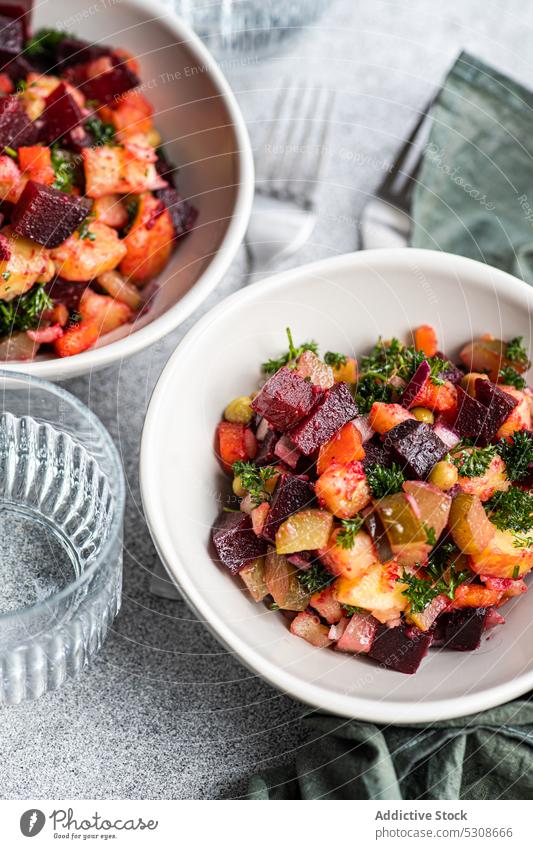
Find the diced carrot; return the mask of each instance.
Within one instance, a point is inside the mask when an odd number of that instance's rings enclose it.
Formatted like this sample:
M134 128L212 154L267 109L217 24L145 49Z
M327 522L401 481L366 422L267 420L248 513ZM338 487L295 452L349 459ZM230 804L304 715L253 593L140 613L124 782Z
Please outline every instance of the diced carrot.
M83 321L73 325L64 332L61 338L57 339L54 344L55 353L60 357L69 357L80 353L92 347L98 339L99 333L98 327L95 323L87 321Z
M345 363L338 366L332 366L335 381L338 382L357 383L357 361L351 357L347 357Z
M478 607L487 607L495 605L499 602L503 594L502 591L497 590L475 584L461 584L454 593L453 608Z
M14 90L14 86L12 81L8 75L4 73L0 73L0 92L3 94L11 94Z
M403 421L415 418L413 414L399 404L388 404L381 402L374 402L370 411L369 418L370 426L376 431L382 435Z
M435 330L431 325L420 325L414 332L415 347L417 351L422 351L427 357L434 357L438 351L438 342Z
M99 116L105 121L113 124L120 138L149 132L152 128L153 107L145 97L135 89L125 93L118 98L117 104L112 107L100 107Z
M167 263L174 246L174 226L169 212L159 200L150 193L144 193L140 195L138 212L129 231L123 241L127 252L119 267L120 272L131 281L137 285L143 285L162 271Z
M231 472L233 462L250 460L250 445L247 446L247 438L246 431L248 430L244 424L223 421L219 423L217 430L219 452L219 456L223 466L227 471Z
M28 147L19 147L18 151L19 165L23 175L37 182L47 185L51 185L55 179L55 173L52 166L50 148L42 145L36 145Z
M453 384L448 381L440 385L434 384L430 378L428 378L410 403L410 407L425 407L435 411L442 412L454 410L457 406L457 393Z
M360 432L353 422L350 421L343 426L328 442L321 446L317 462L317 471L320 476L332 462L345 463L364 459L365 451L362 445L362 440Z
M96 199L93 204L92 210L96 219L97 220L107 225L117 229L123 228L128 222L128 213L120 195L115 194L111 194Z
M80 299L79 312L83 320L93 322L97 325L99 331L99 335L103 335L128 322L132 316L132 311L128 305L109 296L96 294L92 289L86 288Z

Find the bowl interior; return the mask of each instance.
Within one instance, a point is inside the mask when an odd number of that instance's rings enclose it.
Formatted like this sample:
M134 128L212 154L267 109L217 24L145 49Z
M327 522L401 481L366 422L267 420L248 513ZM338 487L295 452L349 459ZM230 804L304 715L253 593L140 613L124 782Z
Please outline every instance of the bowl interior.
M96 347L105 346L153 322L187 296L198 279L215 258L224 240L234 214L242 176L239 165L240 147L225 96L193 43L183 39L174 19L162 13L162 8L139 2L130 2L88 5L82 0L54 3L54 20L50 20L50 5L36 5L34 28L57 26L91 42L106 43L131 51L140 61L141 91L154 106L154 124L160 132L168 158L179 167L177 183L180 194L199 210L194 231L182 240L155 285L150 284L150 309L132 325L125 326L99 340Z
M443 351L453 356L471 336L489 331L502 339L521 334L530 346L532 289L503 273L462 258L425 251L369 251L330 260L283 274L241 292L216 308L191 331L168 364L154 395L143 438L142 471L143 500L152 532L166 565L190 600L214 631L257 671L293 695L337 713L381 721L408 722L469 713L524 692L533 682L533 654L530 647L531 598L526 597L504 609L508 624L494 632L475 653L432 651L415 677L382 669L361 658L315 649L289 633L283 618L250 601L238 582L215 565L209 554L210 526L219 509L219 493L230 486L221 474L212 451L214 429L228 400L256 388L260 362L286 349L284 328L290 324L295 341L315 339L323 350L365 353L379 336L407 339L410 328L427 321L435 325Z

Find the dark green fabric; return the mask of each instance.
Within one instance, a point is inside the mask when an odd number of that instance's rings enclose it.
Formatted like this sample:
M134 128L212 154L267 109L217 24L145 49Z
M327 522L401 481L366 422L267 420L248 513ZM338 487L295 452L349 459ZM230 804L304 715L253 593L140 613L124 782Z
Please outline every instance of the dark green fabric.
M461 55L449 74L434 106L432 128L413 201L413 246L449 251L490 263L533 283L533 94L466 53ZM419 799L533 799L533 702L522 699L474 716L422 726L384 727L317 713L306 715L304 722L308 736L305 745L297 750L293 765L251 777L249 799L369 799L380 800Z
M533 703L523 698L483 713L424 726L380 726L313 712L304 718L309 739L297 752L292 766L271 770L265 774L253 776L250 781L248 799L370 799L374 800L533 799Z
M414 223L412 239L413 246L447 251L476 259L501 268L533 284L533 93L469 54L462 53L446 78L432 111L432 125L429 140L413 197L412 214Z

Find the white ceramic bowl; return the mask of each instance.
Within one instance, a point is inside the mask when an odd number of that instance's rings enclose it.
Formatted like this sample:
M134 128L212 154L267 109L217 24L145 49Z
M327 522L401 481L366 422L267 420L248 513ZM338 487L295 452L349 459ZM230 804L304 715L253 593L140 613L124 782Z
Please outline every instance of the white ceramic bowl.
M371 251L341 256L277 275L233 295L210 312L189 332L166 366L151 400L142 440L141 471L143 505L159 554L180 590L221 641L248 666L287 693L310 704L341 715L386 723L424 722L468 714L495 705L522 694L533 686L532 612L533 598L526 596L505 607L506 625L493 631L477 652L432 651L412 677L380 668L365 659L317 649L289 633L283 618L250 601L240 584L214 563L209 552L210 527L219 510L217 495L230 485L223 480L213 452L213 432L229 399L253 390L258 380L260 362L286 349L284 328L290 324L295 340L317 339L322 350L365 353L379 336L405 338L412 327L430 321L436 328L443 351L454 357L465 340L487 331L502 339L521 334L530 346L533 290L513 277L472 260L436 252L404 249Z
M93 349L67 359L39 357L35 362L6 364L1 367L54 380L70 378L120 361L150 345L179 325L214 289L228 268L243 238L249 218L254 188L253 162L249 140L240 110L225 78L213 58L192 30L174 15L152 0L126 0L88 4L85 0L36 4L34 27L58 27L92 42L102 42L130 50L140 61L141 89L155 107L154 120L169 156L179 167L178 190L198 208L199 215L193 232L181 240L169 263L158 279L158 289L147 314L132 325L127 325L102 338Z

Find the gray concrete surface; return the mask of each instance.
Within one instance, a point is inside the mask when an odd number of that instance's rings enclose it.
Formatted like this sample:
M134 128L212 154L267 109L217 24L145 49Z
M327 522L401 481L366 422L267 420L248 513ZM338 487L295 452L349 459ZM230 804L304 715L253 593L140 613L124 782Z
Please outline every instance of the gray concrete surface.
M245 791L249 773L289 759L302 738L300 719L305 707L280 694L240 665L239 661L220 646L183 603L155 599L148 592L149 575L157 558L142 515L138 483L139 436L150 394L165 363L186 330L202 312L242 284L242 255L209 301L187 323L155 346L113 369L70 382L68 388L91 406L109 428L123 457L129 491L125 531L125 572L123 610L95 666L80 680L36 702L2 710L0 724L0 796L6 798L236 798ZM518 0L449 0L444 4L425 1L337 0L316 27L304 33L282 57L263 63L230 61L226 71L241 103L256 150L261 144L264 122L272 110L277 88L286 77L325 85L338 91L327 159L319 192L319 222L312 238L291 264L358 249L357 222L360 211L414 120L460 49L466 48L533 87L533 10Z

